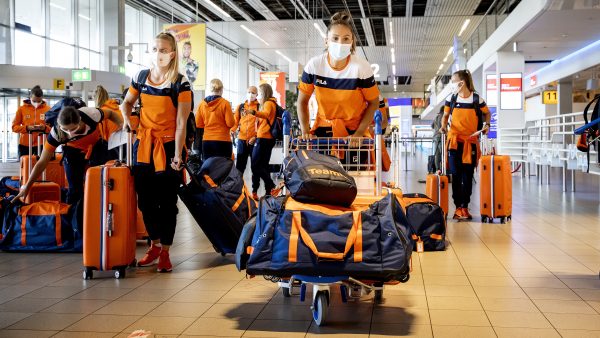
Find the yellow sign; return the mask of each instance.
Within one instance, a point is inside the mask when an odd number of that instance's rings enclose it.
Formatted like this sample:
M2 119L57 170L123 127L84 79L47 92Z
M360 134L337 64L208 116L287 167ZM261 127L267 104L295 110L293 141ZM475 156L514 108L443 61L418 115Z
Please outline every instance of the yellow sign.
M65 88L65 79L60 78L57 78L53 79L53 89L56 90L64 90Z
M556 90L550 90L546 91L543 91L542 94L542 103L545 104L552 104L554 105L558 103L557 92Z
M164 24L164 30L173 34L177 40L179 60L179 72L187 77L194 90L204 90L206 83L206 24Z

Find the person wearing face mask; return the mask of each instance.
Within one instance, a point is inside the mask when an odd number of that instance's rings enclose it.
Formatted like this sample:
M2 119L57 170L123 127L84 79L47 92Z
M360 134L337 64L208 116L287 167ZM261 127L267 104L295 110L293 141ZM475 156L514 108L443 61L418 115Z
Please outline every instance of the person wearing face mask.
M449 153L443 155L448 157L449 169L448 173L452 175L452 183L453 199L456 209L453 219L471 221L472 217L468 209L472 192L472 186L474 171L480 155L477 132L481 129L483 133L487 133L490 119L489 109L484 101L475 91L471 74L468 70L459 70L453 74L451 79L452 95L446 100L439 133L448 134L446 144ZM450 116L450 127L448 128Z
M328 28L326 42L327 49L325 53L312 58L305 67L298 87L299 91L297 106L302 137L306 139L314 136L321 137L345 137L351 135L362 137L368 134L367 130L373 119L374 112L379 106L379 91L375 81L372 69L368 61L355 55L356 39L352 27L352 18L348 12L338 12L333 15ZM319 110L312 130L309 124L309 116L308 103L314 91Z
M251 158L251 165L252 173L258 177L257 180L263 179L266 195L271 195L275 185L270 175L269 168L269 162L272 150L275 144L275 140L271 134L271 125L275 122L277 106L276 100L273 96L273 89L268 83L259 84L257 99L261 110L249 109L245 112L256 117L257 132L257 136L253 151ZM261 182L259 180L256 186L253 184L253 191L257 191ZM255 195L252 197L259 197Z
M77 109L68 105L59 112L55 126L51 129L42 151L40 158L35 165L28 180L21 188L20 192L15 198L25 198L34 182L39 178L52 158L57 147L62 145L65 171L69 185L67 195L67 204L75 204L83 198L83 192L86 167L104 164L106 148L102 146L99 128L99 124L107 118L118 126L122 125L121 113L106 109L84 107Z
M183 179L181 170L183 163L186 138L186 125L191 109L192 95L190 83L186 77L179 73L179 60L176 39L171 33L162 32L155 37L152 57L152 67L148 70L143 70L133 77L128 92L120 108L124 118L123 129L131 129L130 117L134 103L139 99L140 105L140 120L135 142L133 146L133 171L135 187L138 198L138 207L142 213L145 226L151 240L151 245L143 258L138 261L138 266L153 266L158 259L157 272L171 272L172 268L169 253L175 235L178 197L177 191Z
M19 158L29 153L29 132L33 132L32 148L32 152L37 155L38 136L40 131L46 132L46 133L50 131L50 127L45 124L45 114L50 108L43 99L43 92L39 85L35 85L30 91L30 95L29 99L24 100L22 105L18 109L12 122L12 131L20 134L19 138L18 153Z
M252 154L257 135L256 130L256 118L254 115L246 113L249 110L258 110L257 89L255 86L250 86L247 91L246 100L237 107L234 116L235 123L231 130L232 134L237 133L237 143L236 148L237 152L236 157L236 168L243 174L246 168L248 159ZM257 191L260 185L260 178L252 172L252 192L253 198L258 199Z
M235 123L230 102L222 98L223 88L223 83L218 79L212 79L210 85L211 95L207 96L200 104L196 113L196 128L203 129L202 152L205 160L211 157L231 157L232 153L232 144L230 136L230 130Z

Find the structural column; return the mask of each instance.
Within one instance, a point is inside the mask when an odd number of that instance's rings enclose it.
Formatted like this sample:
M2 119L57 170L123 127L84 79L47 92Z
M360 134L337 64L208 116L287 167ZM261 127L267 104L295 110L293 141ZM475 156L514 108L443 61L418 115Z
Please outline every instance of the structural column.
M238 86L237 91L240 95L239 102L243 102L245 99L245 95L247 88L250 84L249 83L249 50L245 48L239 48L238 51L238 67L237 71L239 78L237 86ZM258 85L257 83L252 85Z

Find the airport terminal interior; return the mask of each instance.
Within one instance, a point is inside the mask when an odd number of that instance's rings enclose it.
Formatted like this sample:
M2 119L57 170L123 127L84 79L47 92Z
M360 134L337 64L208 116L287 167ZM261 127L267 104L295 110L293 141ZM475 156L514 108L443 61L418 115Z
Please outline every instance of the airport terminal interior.
M600 0L0 0L0 337L600 337Z

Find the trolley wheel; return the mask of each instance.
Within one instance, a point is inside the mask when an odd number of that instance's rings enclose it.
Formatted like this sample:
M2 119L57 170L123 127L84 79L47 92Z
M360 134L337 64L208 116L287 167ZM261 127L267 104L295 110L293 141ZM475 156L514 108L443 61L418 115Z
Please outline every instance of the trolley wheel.
M323 326L327 317L328 307L328 302L326 292L322 291L319 291L316 296L312 308L313 319L318 326Z
M408 282L408 281L410 278L410 274L405 274L407 275L403 275L400 279L399 281L402 283L404 283Z
M114 277L117 279L121 279L125 278L126 274L126 268L118 268L118 269L114 271Z
M91 280L93 277L93 270L90 268L84 268L83 273L83 279L86 280Z
M383 297L383 290L375 290L374 295L374 301L379 302L381 302Z
M283 297L287 298L291 297L291 289L290 291L291 286L290 284L290 288L286 287L281 287L281 289Z

